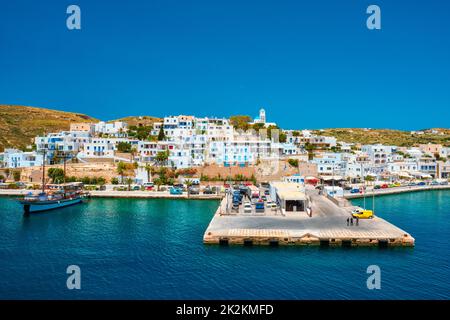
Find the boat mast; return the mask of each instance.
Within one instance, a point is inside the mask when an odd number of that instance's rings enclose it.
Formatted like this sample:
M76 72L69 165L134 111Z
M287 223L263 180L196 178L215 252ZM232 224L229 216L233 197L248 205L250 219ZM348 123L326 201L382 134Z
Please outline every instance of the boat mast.
M42 172L43 170L42 175L42 191L44 194L45 190L45 165L46 151L47 150L43 149L43 157Z
M66 157L64 154L63 165L63 182L65 185L66 181Z
M63 188L64 194L63 192L65 198L66 195L66 185L65 187L66 179L66 162L68 158L69 160L69 155L64 151L63 151L61 156L58 156L59 159L63 158L63 184L64 184Z

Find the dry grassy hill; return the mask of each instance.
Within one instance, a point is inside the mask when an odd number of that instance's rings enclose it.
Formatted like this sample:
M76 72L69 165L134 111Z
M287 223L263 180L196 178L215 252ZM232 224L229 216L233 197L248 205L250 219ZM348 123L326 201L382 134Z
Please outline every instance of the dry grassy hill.
M113 121L122 121L126 122L130 126L151 126L156 122L160 122L163 120L160 118L149 116L129 116L127 117L121 118Z
M49 132L56 132L62 130L68 130L71 122L98 122L98 120L83 114L73 113L26 106L4 105L0 105L0 151L7 147L25 148L28 145L32 144L34 136Z
M98 120L89 116L82 114L25 106L0 105L0 152L7 147L25 148L27 145L31 145L35 136L50 132L56 132L62 130L68 130L71 122L98 122ZM414 135L407 131L393 130L387 129L336 128L313 131L321 135L334 136L340 141L367 144L380 143L388 145L409 146L424 143L439 143L450 147L450 129L433 129L434 133L426 129L426 133L421 135ZM149 116L130 116L116 120L127 122L131 126L150 126L163 120L160 118Z
M411 133L410 131L405 131L386 129L372 129L350 128L345 129L343 128L335 128L333 129L328 129L313 131L317 134L336 137L340 141L344 141L350 143L372 144L379 143L387 145L407 146L411 146L419 144L434 143L450 146L450 129L434 129L426 130L426 133L420 135ZM432 130L438 133L431 133Z

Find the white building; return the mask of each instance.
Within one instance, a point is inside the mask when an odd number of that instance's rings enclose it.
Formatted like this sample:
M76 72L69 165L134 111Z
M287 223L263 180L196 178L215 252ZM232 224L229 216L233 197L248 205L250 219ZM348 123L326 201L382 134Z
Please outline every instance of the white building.
M442 147L440 151L440 157L445 158L450 158L450 147Z
M94 130L96 134L97 134L120 135L125 133L128 129L128 127L127 123L121 121L117 121L109 123L107 123L103 121L102 121L95 124Z
M388 166L388 171L393 174L395 174L408 173L408 174L416 172L419 170L419 165L417 160L415 159L405 159L407 160L396 162L394 162L388 163L387 168Z
M322 153L315 156L311 162L317 164L318 172L319 175L325 175L329 176L334 175L345 175L345 167L346 163L343 159L343 154L339 153Z
M272 141L259 135L248 133L242 133L240 134L235 134L232 140L223 142L223 156L218 159L218 163L227 166L243 166L256 164L258 160L269 159L278 159L282 153L282 148L281 144Z
M419 171L424 174L427 175L431 176L433 178L437 177L437 171L438 165L436 159L431 157L423 157L418 160L418 171Z
M267 122L266 116L266 112L265 111L262 107L259 111L259 117L255 118L253 122L250 123L251 125L256 124L263 124L266 128L270 126L276 126L276 123L271 122Z
M84 144L90 142L91 137L89 132L81 131L62 131L57 133L50 133L45 136L39 136L35 138L35 142L37 151L41 151L46 150L46 162L51 163L59 162L61 159L57 158L61 153L68 157L74 157L82 148Z
M387 146L379 144L374 144L376 145L363 145L361 149L361 151L367 154L372 162L372 163L377 164L385 164L388 162L392 161L392 154L396 151L397 147L393 146Z
M116 138L112 137L106 138L93 138L88 142L83 144L78 155L79 158L115 158L118 151L118 147L119 143L127 143L138 152L139 145L140 141L135 139L121 138Z
M410 157L415 158L417 159L422 157L423 156L423 152L418 148L410 148L405 151L405 153L409 155Z
M319 148L327 148L336 147L337 145L337 139L334 137L326 136L314 135L309 137L309 141L308 142L313 145L314 145Z
M365 165L361 163L353 162L346 162L345 165L344 175L345 177L356 178L361 178L367 176L371 173L372 173L372 167L369 165Z
M5 149L5 151L3 154L3 167L8 168L21 168L26 167L41 166L43 162L43 155L36 152L35 151L31 152L24 152L20 150L14 149Z
M292 155L300 155L305 153L304 149L300 147L300 146L293 143L282 143L281 146L282 144L283 152L282 150L283 155L289 156Z
M81 158L113 158L115 153L115 145L111 142L106 139L100 138L93 138L92 141L84 144L82 149L78 155Z

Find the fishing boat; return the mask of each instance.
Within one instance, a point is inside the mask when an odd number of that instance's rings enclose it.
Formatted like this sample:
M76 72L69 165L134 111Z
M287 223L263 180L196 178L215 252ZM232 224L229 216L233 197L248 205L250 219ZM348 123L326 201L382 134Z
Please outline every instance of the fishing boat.
M81 203L89 198L89 194L83 191L83 183L65 183L67 184L53 185L49 185L49 189L36 195L29 194L19 201L24 206L24 213L35 213L69 206Z
M80 182L56 184L45 184L45 158L46 152L45 149L43 153L42 176L42 189L40 193L35 195L31 192L18 201L23 205L25 214L41 212L60 208L81 203L89 198L89 194L83 191L83 184ZM64 156L64 169L63 174L65 178L66 159Z

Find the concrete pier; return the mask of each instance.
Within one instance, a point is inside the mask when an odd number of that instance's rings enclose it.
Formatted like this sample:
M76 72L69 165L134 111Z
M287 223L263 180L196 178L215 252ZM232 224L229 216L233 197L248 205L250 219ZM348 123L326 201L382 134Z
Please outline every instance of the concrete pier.
M353 225L347 226L347 218L351 217L352 206L340 207L326 197L314 191L310 191L309 195L312 201L312 215L310 216L305 212L297 212L283 213L279 210L273 211L267 209L262 213L253 212L244 214L241 207L237 213L230 212L227 207L227 198L223 199L204 235L204 244L271 245L310 245L333 246L378 246L382 247L393 246L414 246L414 239L411 235L376 215L373 219L359 219L359 225L354 218Z
M424 186L404 186L391 188L381 189L375 189L369 187L365 194L366 198L367 197L388 195L406 193L426 191L433 190L450 190L450 185L426 185ZM354 194L347 192L343 194L346 199L350 199L363 198L364 194L362 193L356 193Z

